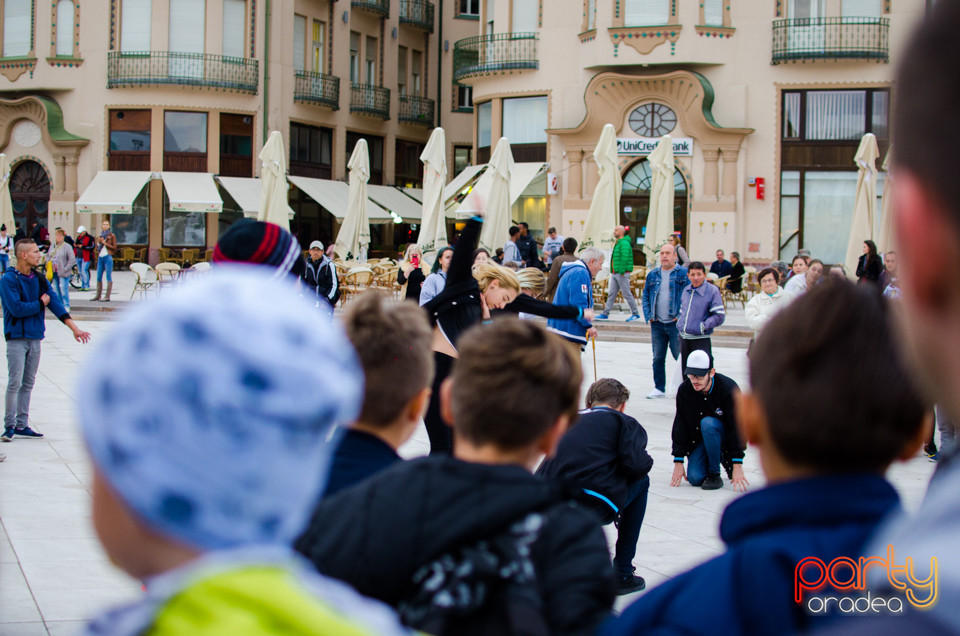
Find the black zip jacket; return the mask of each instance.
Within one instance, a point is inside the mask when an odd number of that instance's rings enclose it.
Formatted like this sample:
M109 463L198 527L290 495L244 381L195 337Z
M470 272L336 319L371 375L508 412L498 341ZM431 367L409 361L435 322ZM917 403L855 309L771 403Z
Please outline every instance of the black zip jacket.
M689 379L685 379L678 391L676 399L676 412L672 432L674 458L687 457L703 440L699 422L705 417L710 416L720 419L724 427L723 460L743 459L745 446L740 440L736 424L734 406L734 394L739 391L738 385L731 378L715 372L712 389L706 394L695 390Z

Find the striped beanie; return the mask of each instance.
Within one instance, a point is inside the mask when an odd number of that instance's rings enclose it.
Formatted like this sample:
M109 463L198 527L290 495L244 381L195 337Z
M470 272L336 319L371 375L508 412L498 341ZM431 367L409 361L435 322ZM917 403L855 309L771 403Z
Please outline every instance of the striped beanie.
M214 250L213 263L241 263L263 265L276 268L276 278L289 273L300 275L296 270L298 263L302 266L301 249L296 239L287 231L275 224L261 221L240 220L221 236Z

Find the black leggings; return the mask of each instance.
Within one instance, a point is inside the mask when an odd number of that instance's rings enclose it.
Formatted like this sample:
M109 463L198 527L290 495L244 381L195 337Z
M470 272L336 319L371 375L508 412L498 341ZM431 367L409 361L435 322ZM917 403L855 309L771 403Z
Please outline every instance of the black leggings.
M435 374L432 386L432 391L429 404L424 420L431 446L430 454L452 454L453 446L452 428L442 419L440 407L440 388L443 382L451 373L455 358L441 352L434 352Z

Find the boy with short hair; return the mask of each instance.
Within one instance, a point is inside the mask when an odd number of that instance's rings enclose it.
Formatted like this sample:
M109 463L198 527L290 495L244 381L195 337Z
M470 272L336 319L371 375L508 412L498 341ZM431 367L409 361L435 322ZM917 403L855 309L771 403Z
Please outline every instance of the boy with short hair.
M602 521L610 522L619 518L614 566L617 576L617 595L641 591L645 586L644 578L634 575L635 568L632 563L645 513L650 481L649 474L653 461L646 449L647 433L635 418L624 413L631 392L616 379L604 378L593 383L586 394L586 410L581 411L575 425L565 434L558 447L556 455L542 463L536 475L562 482L582 492L584 504L598 512Z
M811 630L839 616L808 614L804 598L795 601L797 566L810 556L828 563L841 556L856 560L868 539L884 518L899 509L899 496L883 476L892 461L914 457L924 438L930 420L897 352L889 309L878 293L843 281L828 281L795 301L795 310L776 314L756 341L749 360L752 392L739 394L738 419L744 438L757 447L768 486L736 500L725 509L719 532L727 547L726 553L648 592L604 632L611 635L643 633L705 633L722 627L724 634L783 634ZM843 596L843 591L829 589L830 596Z
M363 401L360 414L343 436L335 453L324 497L328 497L373 475L401 460L396 450L413 435L428 405L434 369L433 358L430 354L432 334L426 315L419 307L406 303L387 303L382 293L372 290L362 294L352 302L344 318L347 334L359 357L365 380Z
M118 567L145 583L146 594L130 604L100 616L87 627L87 635L132 636L142 634L405 634L390 610L315 572L289 548L321 491L328 466L331 428L356 416L363 380L342 332L316 312L291 286L279 285L266 268L219 269L212 276L138 308L118 324L81 374L80 412L83 435L94 464L93 523L106 552Z
M473 328L458 341L459 359L441 389L441 412L453 428L453 456L437 455L401 463L321 503L314 517L327 521L299 539L296 548L308 556L322 573L345 580L360 592L396 606L407 624L430 634L519 633L592 634L608 615L614 598L614 582L605 539L594 515L570 503L575 494L530 473L543 454L552 455L569 422L575 417L582 375L577 358L561 340L535 323L511 319Z

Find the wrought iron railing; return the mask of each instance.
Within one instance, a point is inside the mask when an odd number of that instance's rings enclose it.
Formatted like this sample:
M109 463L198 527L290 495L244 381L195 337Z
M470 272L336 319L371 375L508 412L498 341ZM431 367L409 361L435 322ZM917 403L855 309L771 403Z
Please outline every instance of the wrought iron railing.
M453 80L458 81L468 77L510 70L535 69L539 67L537 53L538 34L534 32L507 33L473 37L460 40L454 45Z
M184 53L169 51L109 51L108 56L108 88L167 85L188 86L223 89L256 94L258 90L258 61L253 59L194 53Z
M386 120L390 119L390 90L376 85L356 83L351 84L350 112L369 115Z
M798 60L832 59L889 61L889 19L870 17L836 17L829 18L780 19L773 22L772 64Z
M401 96L399 99L399 110L398 117L399 121L420 125L428 127L433 127L434 121L435 101L427 98L415 96Z
M389 0L351 0L351 6L384 16L388 16L390 3Z
M339 100L340 78L332 75L322 73L306 71L295 71L294 101L316 104L329 107L334 110L339 110Z
M425 0L400 0L400 9L399 20L401 24L409 24L430 33L434 32L434 17L435 9L434 4Z

